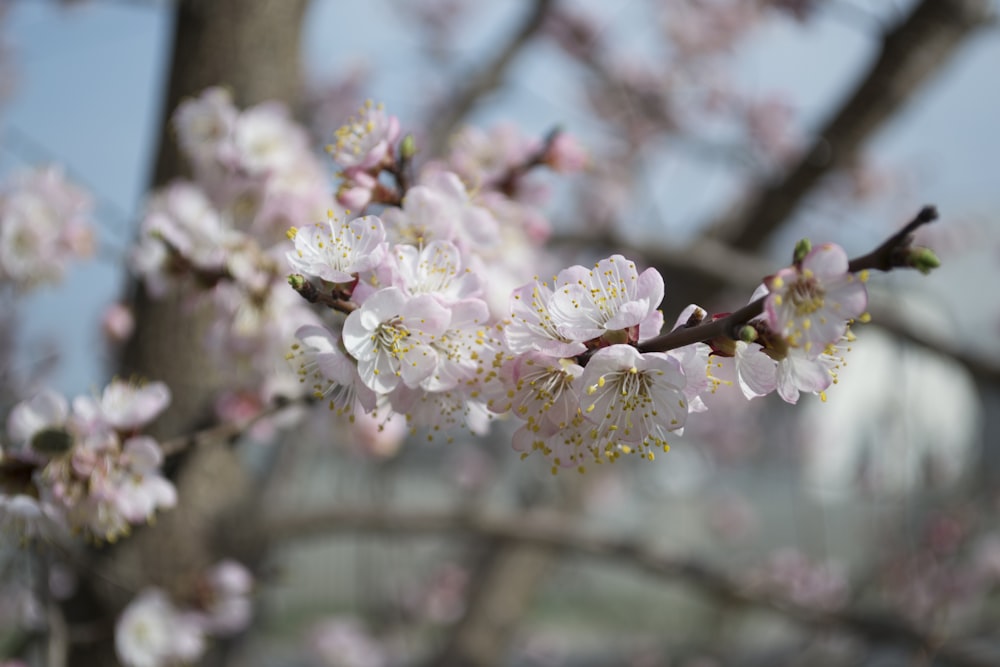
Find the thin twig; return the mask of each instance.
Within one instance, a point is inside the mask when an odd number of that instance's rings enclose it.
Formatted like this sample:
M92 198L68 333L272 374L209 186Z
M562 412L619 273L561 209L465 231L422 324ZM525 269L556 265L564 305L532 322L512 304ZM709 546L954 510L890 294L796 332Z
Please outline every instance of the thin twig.
M273 416L284 409L297 405L306 405L316 400L310 394L299 397L290 399L281 397L277 397L271 405L265 408L249 419L236 422L229 422L220 424L188 434L170 439L161 443L161 450L165 456L170 456L195 447L215 443L233 443L260 421Z
M653 338L638 345L640 352L663 352L699 342L712 340L719 337L738 338L736 332L740 327L761 314L764 308L766 296L757 299L724 317L691 327L677 329ZM848 270L853 273L868 270L888 271L906 266L904 256L912 241L912 234L916 229L937 219L937 210L931 206L926 206L916 215L914 219L871 252L850 260Z
M481 98L498 87L503 81L504 74L518 54L542 28L546 18L553 8L555 0L535 0L531 11L520 28L512 36L509 42L478 72L467 77L465 86L459 89L448 100L430 131L428 144L431 149L430 154L439 154L451 133Z

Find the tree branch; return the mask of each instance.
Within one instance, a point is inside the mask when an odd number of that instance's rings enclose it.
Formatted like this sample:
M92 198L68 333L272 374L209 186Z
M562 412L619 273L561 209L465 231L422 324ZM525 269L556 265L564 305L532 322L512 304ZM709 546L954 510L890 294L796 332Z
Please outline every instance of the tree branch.
M554 0L534 0L532 9L518 31L513 34L510 41L478 72L466 78L467 83L448 99L444 107L437 116L429 131L429 140L430 154L441 154L448 138L455 128L472 109L479 99L495 89L502 83L504 74L516 56L542 28L547 16L554 6Z
M844 104L826 122L802 157L780 181L767 185L751 201L741 204L737 210L712 224L709 234L739 248L758 249L793 214L823 176L850 163L868 138L890 118L936 73L942 68L968 35L993 19L991 3L984 0L922 0L905 20L884 36L878 58Z
M757 299L724 317L691 327L679 328L655 337L636 346L642 352L663 352L699 342L711 340L720 337L737 338L736 329L763 313L766 296ZM914 219L872 251L849 262L848 271L854 273L871 269L885 271L908 266L908 254L913 239L912 234L916 229L937 219L938 215L934 207L926 206L916 215Z
M903 646L956 667L986 667L995 663L959 646L953 645L890 613L850 609L836 610L815 608L748 587L732 577L695 559L658 554L634 539L617 539L593 535L574 527L572 518L554 513L534 518L478 515L463 513L371 510L359 508L338 508L290 517L265 520L261 528L269 539L280 541L330 535L334 532L352 532L397 537L442 534L469 534L481 539L499 540L572 553L595 558L606 558L642 570L662 579L681 582L722 602L768 610L807 627L836 629L851 633L870 642L886 642Z

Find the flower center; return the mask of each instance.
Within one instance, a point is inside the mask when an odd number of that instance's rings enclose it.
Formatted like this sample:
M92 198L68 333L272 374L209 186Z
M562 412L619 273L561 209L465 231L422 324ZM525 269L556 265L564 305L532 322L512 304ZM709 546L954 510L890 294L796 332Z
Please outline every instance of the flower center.
M806 276L802 276L791 285L788 294L796 316L802 317L810 315L823 307L825 293L814 278Z

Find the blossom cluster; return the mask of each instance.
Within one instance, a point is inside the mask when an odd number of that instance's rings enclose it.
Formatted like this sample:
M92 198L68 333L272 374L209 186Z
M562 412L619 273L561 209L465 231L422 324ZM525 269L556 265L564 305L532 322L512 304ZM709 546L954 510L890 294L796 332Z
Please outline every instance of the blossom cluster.
M132 526L150 522L156 511L173 507L177 500L175 486L160 473L164 454L157 440L141 432L143 427L157 417L170 402L170 390L160 382L141 386L114 379L98 397L78 396L70 403L61 395L47 389L14 406L6 425L11 444L3 448L0 465L11 479L0 491L0 527L24 539L59 540L68 529L98 541L114 541L129 532Z
M170 664L194 664L206 652L206 638L231 636L244 630L251 621L253 577L244 566L234 560L223 560L201 575L196 587L198 592L197 599L183 606L175 604L163 590L155 587L144 589L129 604L118 619L115 629L115 644L118 657L125 667L152 667Z
M71 260L89 256L93 249L93 233L90 219L92 204L90 196L77 186L67 180L59 168L45 167L18 172L0 191L0 280L23 290L61 280Z
M214 89L180 107L174 122L199 181L175 184L151 199L136 263L152 291L195 285L220 313L209 336L226 356L243 353L273 387L289 391L287 377L261 363L294 336L290 366L303 393L323 400L357 429L373 452L394 452L402 434L395 425L404 416L412 432L422 428L432 437L458 426L480 435L499 414L519 420L512 446L525 455L541 451L555 470L617 460L626 453L651 459L682 431L689 413L707 410L706 395L735 382L748 399L774 392L794 404L802 392L822 394L834 381L850 336L849 323L866 315L865 275L852 273L844 250L832 244L802 248L791 266L767 278L751 299L760 308L734 328L675 344L659 309L666 287L660 274L618 254L554 272L547 281L532 274L555 261L540 248L551 228L541 209L547 190L532 174L543 166L563 173L587 167L586 155L570 136L557 130L542 140L527 139L511 126L458 132L447 155L415 165L416 146L382 105L368 103L336 133L328 151L339 166L340 186L325 196L326 213L285 214L297 222L265 251L248 228L267 207L268 184L295 161L282 151L302 155L304 141L271 106L237 112L225 94ZM675 321L673 333L725 318L692 305ZM285 271L293 291L281 285Z
M212 88L180 105L172 120L182 152L192 165L194 181L178 180L153 193L146 205L138 242L131 254L131 269L141 278L147 292L156 299L177 290L190 299L192 309L204 308L212 313L212 324L201 343L213 352L222 364L249 368L246 387L264 387L262 400L281 391L282 381L275 368L297 324L310 319L312 313L284 285L281 256L287 243L283 235L289 223L321 216L331 202L327 177L311 150L304 131L292 121L281 105L264 104L241 111L234 106L230 94L221 88Z
M863 314L867 301L863 280L850 272L845 251L829 243L806 253L795 264L767 279L754 299L763 299L762 315L747 324L747 335L656 349L664 318L658 308L664 295L664 280L654 268L640 272L633 261L615 254L587 267L577 265L561 270L549 280L533 279L510 290L505 307L488 307L483 286L492 282L488 260L498 242L497 206L485 205L483 193L469 194L464 182L503 184L524 157L506 158L510 142L495 142L499 153L476 161L477 151L462 152L453 172L443 163L433 163L423 181L406 192L398 207L385 207L379 215L330 214L326 221L289 232L295 246L287 255L292 286L309 300L348 314L340 329L309 323L298 330L293 356L303 383L339 413L405 414L412 425L436 431L460 424L480 434L489 416L508 413L523 422L513 436L513 447L526 455L539 450L554 467L579 468L635 453L652 460L657 449L667 450L670 435L681 433L689 413L707 410L703 396L723 385L713 372L728 363L748 399L777 391L788 402L797 402L800 392L822 393L834 380L849 322ZM353 163L396 164L386 157L385 144L398 134L395 123L387 121L367 126L378 137L366 136L356 124L342 135L356 142L348 152ZM679 328L706 317L703 310L691 306L676 323ZM491 195L514 201L500 186ZM463 142L488 152L483 143Z

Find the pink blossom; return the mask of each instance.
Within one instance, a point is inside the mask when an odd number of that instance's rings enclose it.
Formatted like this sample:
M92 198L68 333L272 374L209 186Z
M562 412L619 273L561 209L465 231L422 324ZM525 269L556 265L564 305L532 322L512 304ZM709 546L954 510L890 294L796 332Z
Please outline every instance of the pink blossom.
M657 335L663 323L662 314L657 309L664 295L664 284L659 272L651 268L639 274L634 263L620 255L614 255L596 263L593 269L588 270L583 267L572 267L564 272L575 271L573 276L561 277L559 287L554 290L551 307L558 321L557 330L570 339L585 341L620 332L624 335L613 342L636 342Z
M346 349L358 362L358 370L365 384L378 393L389 393L401 382L410 387L416 387L436 371L438 360L437 352L430 346L431 338L446 332L451 319L451 313L429 294L408 298L398 288L390 287L380 290L367 299L361 308L351 313L344 324L343 339Z
M573 173L583 170L589 162L589 158L586 152L573 135L560 131L549 143L542 158L543 162L555 171L562 173Z
M90 196L66 180L59 168L50 167L16 173L10 183L4 185L0 194L0 280L8 282L21 289L29 289L41 284L54 283L61 280L70 261L90 255L92 248L92 232L89 218L92 205Z
M87 397L79 397L74 400L74 412L86 420L99 420L118 431L129 432L139 428L156 418L170 404L171 392L163 382L154 382L142 385L115 379L104 390L98 401Z
M375 269L380 264L388 249L382 222L377 216L366 216L352 220L336 217L331 211L326 224L317 223L308 229L293 229L289 232L296 249L285 254L293 270L308 276L314 276L333 283L349 283L355 280L356 274Z
M400 126L397 118L387 113L381 104L375 105L370 99L359 109L357 117L353 117L343 126L336 131L334 143L326 148L336 162L346 170L368 170L392 158L391 151L400 134Z
M335 618L324 621L313 629L310 643L314 651L327 667L385 667L388 663L388 656L384 648L354 619L342 618Z
M580 411L581 376L585 368L575 363L535 352L529 352L520 356L509 366L510 376L506 381L511 393L510 408L515 416L527 422L526 427L537 433L546 422L561 428L567 428Z
M35 435L44 430L63 428L69 415L69 406L65 397L51 390L45 389L30 398L15 405L8 416L7 423L7 430L11 440L28 448Z
M357 362L344 350L341 338L333 334L324 327L316 325L304 325L294 333L300 344L294 345L291 359L296 363L300 383L306 384L316 398L328 398L330 409L342 414L353 414L357 404L366 412L371 412L376 407L376 395L363 381L358 372Z
M667 433L681 431L688 415L688 404L683 392L686 381L677 359L661 353L641 354L631 345L613 345L598 351L592 356L580 380L586 394L581 397L581 406L584 416L612 441L619 441L645 455L654 447L664 449L667 445Z
M489 211L473 201L463 183L456 174L449 172L437 172L424 177L419 185L410 188L403 201L402 211L392 217L394 225L403 238L423 240L451 240L462 252L477 251L494 247L500 241L500 231L497 221Z
M51 504L24 494L8 495L0 492L0 535L12 536L24 544L38 541L51 542L63 541L69 536L64 516Z
M192 662L200 658L205 649L203 634L191 618L178 611L162 590L155 588L147 588L134 598L119 618L115 627L115 645L118 658L127 667L164 667L181 662Z
M514 290L510 298L510 318L503 330L504 340L509 350L517 355L534 350L555 357L573 357L582 353L587 349L583 341L571 337L564 332L563 326L564 322L560 317L562 311L557 311L553 306L555 290L546 282L536 280ZM573 283L577 276L573 271L565 270L554 278L554 286L556 290Z
M221 148L231 135L239 112L234 106L229 92L223 88L213 87L203 91L199 97L185 100L178 107L172 119L181 148L196 165L203 166L217 161L220 157Z
M409 245L397 245L392 254L395 261L388 268L391 274L385 282L399 287L408 295L425 294L433 294L444 304L479 296L482 291L481 278L468 267L462 269L462 260L458 246L448 241L432 241L420 248Z
M218 563L206 572L203 578L202 601L203 609L194 616L199 627L207 634L218 636L232 635L244 630L249 624L252 616L253 606L250 596L255 582L252 575L241 563L228 559Z
M849 321L862 315L867 305L867 292L862 279L848 272L848 258L843 249L833 244L824 244L811 250L798 266L783 269L765 281L769 294L765 303L765 312L770 328L785 338L792 347L801 347L811 359L824 352L827 346L837 342L846 332Z
M131 335L134 329L135 324L134 317L130 308L122 303L115 303L106 308L102 317L102 329L108 340L117 343L125 342Z

